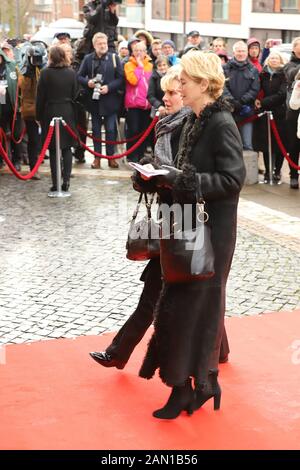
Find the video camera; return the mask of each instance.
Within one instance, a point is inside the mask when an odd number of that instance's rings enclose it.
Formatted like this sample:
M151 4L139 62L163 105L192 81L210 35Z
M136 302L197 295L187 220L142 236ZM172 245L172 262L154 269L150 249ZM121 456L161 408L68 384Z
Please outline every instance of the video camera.
M96 77L91 80L95 83L95 87L93 90L92 100L99 100L101 95L101 88L103 80L103 78L102 74L96 74Z
M45 47L42 43L30 44L32 43L27 43L24 49L21 50L22 58L22 64L20 70L21 74L26 75L31 75L32 71L35 67L41 68L45 66L47 61L47 51Z

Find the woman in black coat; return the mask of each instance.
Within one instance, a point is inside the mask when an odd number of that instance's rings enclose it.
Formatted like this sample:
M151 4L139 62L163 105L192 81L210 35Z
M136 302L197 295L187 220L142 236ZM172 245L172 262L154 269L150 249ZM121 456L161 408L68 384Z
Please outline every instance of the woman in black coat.
M218 56L198 51L192 51L181 58L181 87L184 105L192 108L193 112L187 119L182 131L176 162L176 168L171 168L167 175L152 178L157 187L169 188L174 201L181 204L190 203L196 208L196 192L199 185L205 201L211 230L212 243L215 255L215 275L210 279L186 283L170 284L164 282L160 298L156 308L156 315L154 333L149 343L148 350L140 371L140 376L150 379L158 368L163 382L173 389L166 405L152 414L156 417L163 419L175 419L183 409L190 413L202 406L208 399L213 398L215 410L220 407L221 390L217 380L219 351L224 324L226 284L230 269L236 241L237 209L239 194L245 178L245 170L242 155L242 145L239 133L228 106L220 97L223 91L225 79ZM194 389L191 383L194 378Z
M160 259L156 258L150 260L143 272L140 280L144 282L144 287L137 306L133 313L118 332L109 346L103 351L89 353L91 357L102 366L123 369L130 357L135 347L142 338L153 321L154 309L159 297L162 286ZM173 156L177 155L181 128L183 120L191 113L190 108L183 108L182 99L180 92L180 82L179 78L180 66L172 66L162 79L162 88L165 94L163 98L166 108L167 115L156 124L156 143L154 152L155 160L146 157L142 160L142 164L151 163L156 167L158 163L173 164ZM136 171L133 176L134 188L140 192L155 192L152 181L143 181ZM224 328L220 353L220 362L228 362L229 347L226 332ZM169 190L159 189L159 203L172 204L172 196Z
M49 52L49 58L48 67L42 70L40 76L37 89L36 114L36 119L41 122L42 130L42 137L44 141L48 131L50 123L53 117L62 117L70 127L75 130L76 128L75 107L74 103L78 88L77 79L75 71L70 68L70 62L66 55L65 50L59 46L52 46ZM60 125L60 144L62 152L63 172L63 179L62 190L68 192L72 167L72 156L71 147L76 145L70 134ZM54 133L49 147L50 151L50 160L52 183L51 191L56 191L61 189L57 187L56 178L56 162L55 139Z
M286 96L287 82L283 71L284 61L280 53L274 51L270 53L265 62L264 68L260 74L261 90L258 98L255 102L256 109L260 112L263 111L272 111L275 122L284 145L287 146L286 115ZM270 183L269 166L268 134L267 123L267 116L265 115L256 121L254 125L253 142L253 146L256 151L262 151L264 160L265 169L264 182ZM274 183L280 183L281 177L281 170L284 158L272 133L272 152L274 172L272 178Z

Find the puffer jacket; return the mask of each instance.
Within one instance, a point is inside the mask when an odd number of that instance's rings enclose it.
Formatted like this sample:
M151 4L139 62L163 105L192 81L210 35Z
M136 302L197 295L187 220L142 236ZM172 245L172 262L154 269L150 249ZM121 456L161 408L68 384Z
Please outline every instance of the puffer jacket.
M147 98L149 83L152 72L153 66L150 57L146 56L143 62L143 67L139 66L138 65L136 60L132 55L129 60L124 67L124 72L126 81L125 102L125 108L129 108L150 109L151 106Z

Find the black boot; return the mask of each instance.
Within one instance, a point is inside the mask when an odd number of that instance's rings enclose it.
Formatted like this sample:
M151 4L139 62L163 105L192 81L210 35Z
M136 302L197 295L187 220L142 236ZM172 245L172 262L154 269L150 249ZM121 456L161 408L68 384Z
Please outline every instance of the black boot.
M153 416L157 418L164 419L175 419L184 409L190 416L193 412L194 398L194 392L191 383L191 379L188 379L183 386L173 386L171 394L165 406L164 407L153 412Z
M63 181L62 187L62 191L67 192L69 189L70 184L69 181L65 181L64 183Z
M209 373L207 382L202 384L196 384L195 391L195 399L194 410L198 409L207 401L211 398L214 398L214 410L218 410L220 408L221 394L221 389L217 379L218 375L218 370L211 370Z

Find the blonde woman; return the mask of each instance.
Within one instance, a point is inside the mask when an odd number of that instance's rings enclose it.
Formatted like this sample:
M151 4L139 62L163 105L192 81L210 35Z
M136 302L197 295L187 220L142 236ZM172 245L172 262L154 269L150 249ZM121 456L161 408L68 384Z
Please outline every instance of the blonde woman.
M285 64L283 56L278 52L273 51L269 55L265 61L263 69L260 75L260 80L261 90L255 102L256 109L260 111L272 111L280 135L286 147L287 143L286 118L286 94L287 84L283 68ZM268 144L267 117L265 115L254 123L253 144L255 150L263 152L265 169L264 182L270 183L269 153ZM281 170L283 162L283 157L276 140L272 134L272 143L273 173L270 177L275 184L279 184L281 179Z
M192 204L194 211L196 207L196 190L199 185L205 201L212 233L212 240L215 256L215 275L211 279L179 284L169 284L164 282L157 307L154 333L149 343L148 350L140 371L140 376L150 379L158 368L160 377L164 383L173 388L165 406L153 412L154 417L162 419L175 419L184 409L190 414L196 409L200 408L209 398L214 398L214 408L218 409L220 405L221 391L217 378L219 352L224 323L226 284L235 247L238 198L245 176L241 139L229 108L221 97L225 81L219 57L214 54L197 51L192 51L182 56L181 62L182 71L180 76L183 105L191 108L193 113L188 116L182 130L175 166L167 175L154 177L153 181L159 190L163 188L170 191L173 201L182 204Z

